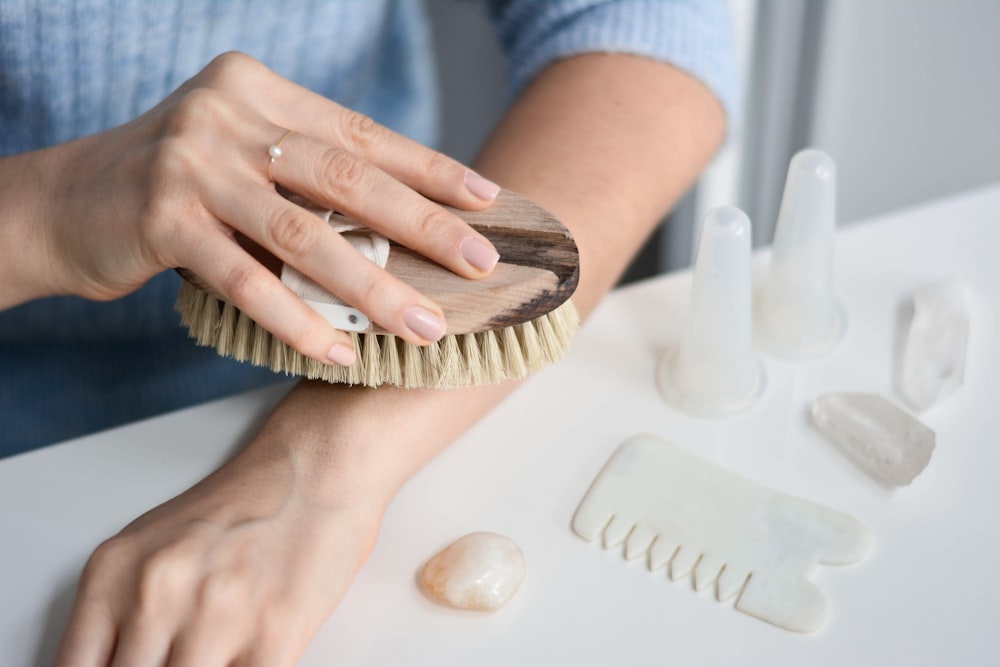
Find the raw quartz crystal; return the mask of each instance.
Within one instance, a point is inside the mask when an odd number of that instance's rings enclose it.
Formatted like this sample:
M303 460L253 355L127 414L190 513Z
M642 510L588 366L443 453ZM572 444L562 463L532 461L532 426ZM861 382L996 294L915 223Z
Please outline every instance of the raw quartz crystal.
M437 601L453 607L474 610L494 610L504 605L517 591L525 576L526 562L522 551L514 541L502 535L488 532L475 532L460 538L432 558L423 568L421 581L427 593Z
M935 432L881 395L854 393L831 393L820 396L811 404L812 423L832 441L839 446L870 474L890 486L908 485L928 464L935 445Z
M915 410L925 410L954 392L963 384L965 371L970 322L967 293L963 283L953 280L925 285L913 293L913 318L906 333L896 372L896 388L902 398Z

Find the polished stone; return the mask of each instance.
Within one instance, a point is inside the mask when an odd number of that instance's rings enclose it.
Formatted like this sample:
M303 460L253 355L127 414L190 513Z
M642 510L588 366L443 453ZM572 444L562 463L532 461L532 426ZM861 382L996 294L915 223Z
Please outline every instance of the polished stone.
M523 553L516 543L502 535L486 532L475 532L460 538L432 558L423 568L421 579L424 589L434 599L444 604L462 609L481 610L495 610L504 605L517 591L525 576L526 562Z

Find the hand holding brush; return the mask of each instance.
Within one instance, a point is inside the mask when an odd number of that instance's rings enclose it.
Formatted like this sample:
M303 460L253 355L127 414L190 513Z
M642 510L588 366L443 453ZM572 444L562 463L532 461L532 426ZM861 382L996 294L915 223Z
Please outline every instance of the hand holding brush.
M465 279L477 280L489 274L499 257L492 243L445 206L478 211L491 205L500 188L456 162L279 76L248 56L232 53L220 56L154 108L124 126L64 144L5 159L5 185L12 192L36 192L38 196L9 198L20 206L0 229L0 241L19 250L0 265L0 310L44 295L71 294L98 300L114 299L133 291L165 268L185 267L299 354L329 364L353 364L356 358L349 335L335 329L234 240L243 235L367 314L387 331L418 347L442 338L447 326L439 304L370 262L312 214L278 194L276 183L321 205L342 212Z

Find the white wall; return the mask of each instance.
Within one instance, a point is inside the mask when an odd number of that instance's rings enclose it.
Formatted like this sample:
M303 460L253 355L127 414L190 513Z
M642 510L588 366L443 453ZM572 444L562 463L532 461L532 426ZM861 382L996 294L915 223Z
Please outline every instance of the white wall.
M830 0L826 8L810 142L832 154L838 164L839 220L849 221L1000 180L1000 3L996 0Z

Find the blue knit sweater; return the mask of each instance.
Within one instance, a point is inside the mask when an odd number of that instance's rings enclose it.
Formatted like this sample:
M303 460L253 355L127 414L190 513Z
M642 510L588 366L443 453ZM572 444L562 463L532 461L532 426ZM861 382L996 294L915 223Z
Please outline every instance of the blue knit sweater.
M145 112L221 52L238 49L258 58L277 72L431 146L437 138L438 104L430 31L418 0L0 0L0 155L10 155L66 141L122 124ZM180 327L172 307L178 279L168 271L134 294L109 304L67 297L40 300L0 313L0 457L279 380L284 377L218 357L213 351L195 347ZM669 62L701 78L732 111L736 92L734 64L724 0L496 0L488 7L510 61L510 88L515 92L555 58L588 51L633 52Z

